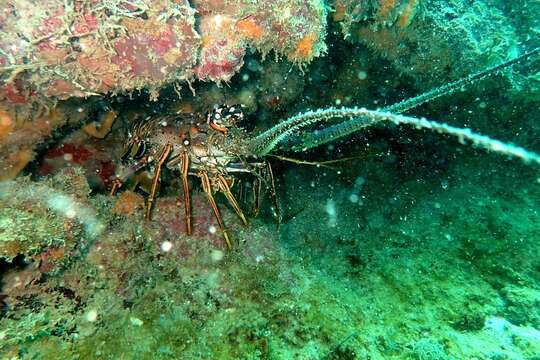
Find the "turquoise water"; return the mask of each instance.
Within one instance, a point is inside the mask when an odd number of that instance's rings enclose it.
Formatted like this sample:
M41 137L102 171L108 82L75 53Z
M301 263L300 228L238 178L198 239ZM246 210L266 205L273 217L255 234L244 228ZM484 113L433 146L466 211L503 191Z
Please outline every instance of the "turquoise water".
M135 127L133 118L155 118L175 112L182 122L200 120L217 104L243 104L245 139L285 123L285 119L317 109L346 106L397 112L391 105L516 57L539 46L538 2L525 1L513 4L481 1L470 4L458 0L435 2L377 2L331 2L327 38L328 54L300 67L283 59L247 54L242 67L226 86L194 81L195 95L188 89L163 89L158 103L144 93L61 103L60 108L66 116L90 109L98 118L112 109L119 114L110 133L100 140L79 128L62 128L37 149L37 157L16 178L0 183L0 306L0 357L7 359L273 359L540 359L540 171L532 153L529 163L491 142L491 151L471 145L471 141L386 120L308 150L305 135L326 133L328 122L313 123L284 138L264 159L272 165L275 187L267 175L233 175L230 185L249 221L245 227L221 190L214 195L233 247L229 250L196 170L189 172L193 227L191 236L186 234L181 171L165 166L150 220L144 219L151 178L129 177L115 195L109 194L115 172L120 173L124 145ZM404 112L407 117L428 119L472 131L540 153L538 53L510 68ZM252 214L254 180L259 176L263 184L259 214ZM139 144L130 157L150 151ZM345 8L343 18L337 18L341 3ZM189 117L183 112L187 107L197 114ZM219 188L214 176L210 185Z

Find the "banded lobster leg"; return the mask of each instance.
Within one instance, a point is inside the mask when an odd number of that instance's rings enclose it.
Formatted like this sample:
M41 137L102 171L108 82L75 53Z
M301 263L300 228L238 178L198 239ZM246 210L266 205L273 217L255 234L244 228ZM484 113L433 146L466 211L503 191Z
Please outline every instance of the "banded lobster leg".
M184 150L181 156L180 169L182 175L182 179L184 200L184 213L186 228L186 233L190 236L192 233L192 224L191 220L192 216L191 212L191 208L190 191L188 178L189 172L189 156L188 151Z
M258 214L260 208L261 200L261 195L262 181L266 182L266 186L270 189L270 194L273 200L275 209L275 215L279 226L281 219L281 213L276 191L275 182L273 171L270 163L266 162L264 167L260 170L254 182L253 189L253 198L252 213L254 217Z
M281 222L281 212L278 199L277 196L275 184L275 180L272 168L270 162L268 162L267 161L265 170L267 173L268 179L270 183L270 188L271 196L274 202L275 212L276 219L278 224L278 229Z
M198 175L201 179L202 185L205 192L207 196L216 218L219 226L222 232L228 248L230 251L232 248L232 244L225 227L220 213L213 195L213 189L208 175L205 171L201 171Z
M253 202L251 210L252 216L255 217L258 215L260 209L261 201L261 187L262 189L261 183L261 179L262 175L258 174L255 178L253 184Z
M234 196L231 191L231 189L226 179L220 174L219 173L218 178L219 184L218 182L220 192L224 193L224 194L235 211L242 221L244 225L248 225L247 219L246 218L238 202Z
M172 150L172 146L168 143L164 148L162 153L159 157L153 178L152 183L151 192L148 201L146 211L146 219L149 220L151 219L151 212L156 195L158 184L160 180L162 166L169 156Z

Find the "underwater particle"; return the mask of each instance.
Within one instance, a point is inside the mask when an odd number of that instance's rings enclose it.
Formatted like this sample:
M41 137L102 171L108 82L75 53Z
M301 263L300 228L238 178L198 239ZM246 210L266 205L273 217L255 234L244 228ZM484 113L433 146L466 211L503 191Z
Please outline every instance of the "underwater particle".
M448 180L443 179L442 181L441 179L441 185L442 189L447 190L449 186L449 184Z
M355 189L361 189L361 188L364 184L366 180L362 177L360 176L355 179Z
M358 71L358 72L357 76L359 80L363 80L367 79L367 72L362 70Z
M352 203L358 203L359 199L358 195L353 193L349 197L349 201Z
M93 310L88 311L85 316L86 321L90 322L94 322L97 321L98 317L98 314L96 310L92 309Z
M217 230L215 226L212 225L208 227L208 231L212 234L215 234Z
M130 322L133 326L137 326L138 327L142 326L144 323L141 319L134 317L130 317Z
M328 226L331 227L335 227L337 224L337 213L335 201L332 199L328 199L325 206L325 210L328 216Z
M172 249L173 245L170 241L164 241L161 245L160 247L163 252L168 252Z
M67 211L66 209L65 216L69 219L74 219L77 215L76 211L74 210L76 209L70 208Z
M216 249L214 250L212 250L211 255L210 254L212 260L215 262L221 261L222 260L224 256L224 252L220 250Z

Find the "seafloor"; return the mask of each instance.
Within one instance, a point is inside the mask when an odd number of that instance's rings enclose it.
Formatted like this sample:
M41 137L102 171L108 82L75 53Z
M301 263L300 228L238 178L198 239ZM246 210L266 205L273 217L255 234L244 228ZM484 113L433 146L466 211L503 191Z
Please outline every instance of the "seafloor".
M0 238L3 242L1 270L0 358L5 359L491 359L540 359L540 167L471 147L447 136L406 127L380 126L303 154L282 153L298 162L272 158L282 219L277 224L271 198L265 196L260 215L243 228L223 198L217 198L230 234L237 245L228 252L200 187L193 181L194 236L185 235L178 173L165 174L152 221L144 220L144 192L139 189L108 196L108 183L95 176L96 165L90 161L99 158L100 172L109 161L118 162L126 126L118 120L106 139L94 139L78 129L65 127L39 148L39 156L17 178L0 184ZM298 111L340 103L377 108L430 89L435 78L410 77L379 52L364 45L346 42L330 29L328 55L300 68L287 62L249 53L244 68L225 86L195 83L196 95L183 88L181 101L170 88L156 104L144 94L98 100L103 113L112 107L123 113L183 108L199 101L209 104L238 99L265 100L268 106L251 110L249 129L254 132ZM411 114L462 126L540 152L538 77L538 59L414 110ZM70 110L77 113L80 103L75 103Z

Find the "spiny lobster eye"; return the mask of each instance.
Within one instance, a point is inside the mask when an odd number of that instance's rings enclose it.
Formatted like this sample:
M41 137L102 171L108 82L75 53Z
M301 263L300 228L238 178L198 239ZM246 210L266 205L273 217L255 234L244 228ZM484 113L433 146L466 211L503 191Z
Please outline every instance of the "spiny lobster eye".
M222 115L230 122L236 123L242 121L244 117L243 109L245 106L241 104L239 105L235 105L228 107L224 113Z
M239 122L243 120L244 116L242 109L245 106L241 105L235 105L231 106L223 105L216 108L208 114L208 124L215 130L226 134L228 128L235 126Z

